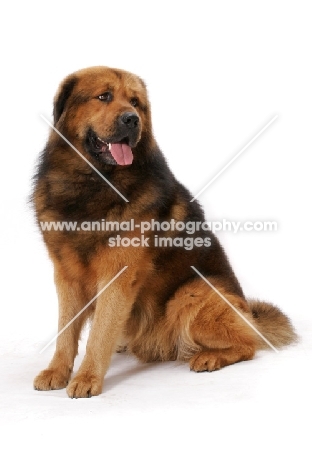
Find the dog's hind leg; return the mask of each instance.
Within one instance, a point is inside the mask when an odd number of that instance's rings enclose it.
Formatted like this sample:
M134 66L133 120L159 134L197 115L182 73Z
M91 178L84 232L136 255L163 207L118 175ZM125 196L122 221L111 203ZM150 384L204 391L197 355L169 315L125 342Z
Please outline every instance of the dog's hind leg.
M190 368L196 372L217 370L223 367L241 361L253 359L257 347L258 337L251 325L254 325L252 316L246 301L240 297L233 294L228 293L221 287L221 293L229 302L233 308L221 297L212 289L208 290L207 299L198 313L190 326L190 335L196 344L200 345L202 349L193 355L190 361ZM244 316L248 323L237 313L239 312Z
M184 285L170 302L167 312L168 323L178 331L178 358L190 361L190 369L198 372L205 371L213 371L236 362L252 359L255 353L259 337L250 325L255 325L247 301L238 295L228 292L222 283L212 279L214 285L229 302L248 320L249 324L210 287L200 279L196 279L188 284Z

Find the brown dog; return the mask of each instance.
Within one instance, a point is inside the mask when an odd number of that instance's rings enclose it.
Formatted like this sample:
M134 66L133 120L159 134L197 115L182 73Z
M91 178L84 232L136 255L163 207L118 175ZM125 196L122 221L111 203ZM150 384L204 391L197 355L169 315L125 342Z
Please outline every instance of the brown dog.
M67 77L60 86L54 102L54 125L60 134L52 130L47 144L42 154L36 177L33 198L38 222L55 269L55 280L59 301L59 335L54 356L49 366L35 378L34 387L40 391L66 387L69 397L87 397L101 393L103 379L119 340L125 342L128 350L144 362L181 359L189 361L191 369L198 371L213 371L239 361L252 359L256 350L268 346L254 329L258 330L275 347L291 343L297 337L289 321L274 305L247 301L220 244L213 234L205 229L203 212L197 202L190 203L192 196L175 178L169 169L153 137L150 110L145 85L139 77L125 71L103 67L95 67L79 71ZM77 374L70 380L81 330L88 317L92 320L85 357ZM43 225L52 222L76 222L76 229L43 230ZM91 225L104 225L105 229L82 229ZM192 266L206 278L216 291L199 276ZM126 265L125 270L105 289L108 284ZM80 155L63 139L61 134L75 147ZM73 323L63 330L73 318Z

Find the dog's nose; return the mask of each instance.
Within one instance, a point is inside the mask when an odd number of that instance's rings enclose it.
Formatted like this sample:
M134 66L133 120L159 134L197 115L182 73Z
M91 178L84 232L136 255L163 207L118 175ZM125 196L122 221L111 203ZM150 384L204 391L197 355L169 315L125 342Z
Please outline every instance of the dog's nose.
M120 118L121 122L129 128L132 128L130 129L137 127L139 122L139 118L137 114L132 112L124 112L126 113L122 114Z

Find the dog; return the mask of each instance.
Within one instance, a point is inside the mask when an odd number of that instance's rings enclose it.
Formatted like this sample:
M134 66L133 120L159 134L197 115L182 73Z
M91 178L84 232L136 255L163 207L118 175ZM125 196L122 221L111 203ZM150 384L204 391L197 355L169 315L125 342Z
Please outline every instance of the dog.
M150 105L145 84L137 75L118 69L100 66L80 70L70 75L61 83L54 100L54 125L40 158L34 181L32 198L37 221L54 267L55 282L59 301L58 334L55 353L48 367L34 379L34 389L41 390L66 389L70 398L90 397L101 394L104 377L119 342L143 362L178 360L188 361L191 369L197 372L215 371L240 361L252 359L258 349L284 346L296 341L296 333L290 321L277 307L264 302L247 300L218 239L206 228L203 210L185 187L176 180L153 136ZM88 319L91 324L85 355L77 374L71 378L81 330ZM50 223L76 223L77 229L42 229ZM105 229L86 229L93 223Z

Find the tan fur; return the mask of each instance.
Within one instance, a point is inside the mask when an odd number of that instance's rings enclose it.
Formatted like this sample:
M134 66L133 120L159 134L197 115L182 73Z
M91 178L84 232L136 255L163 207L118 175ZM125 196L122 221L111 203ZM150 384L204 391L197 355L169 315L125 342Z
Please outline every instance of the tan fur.
M289 345L289 344L298 342L299 339L288 317L282 313L279 308L272 304L256 300L249 300L248 303L251 310L256 319L256 325L258 329L274 347L278 348ZM265 341L259 338L257 349L266 349L269 347Z

